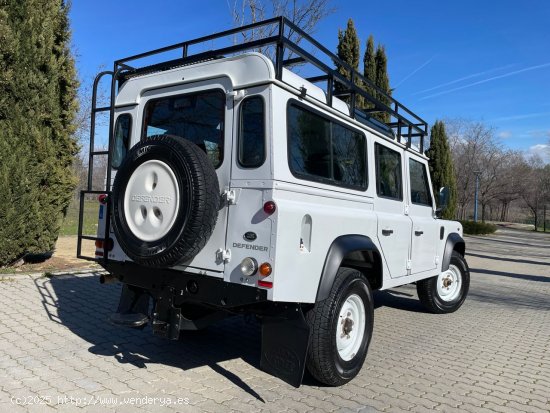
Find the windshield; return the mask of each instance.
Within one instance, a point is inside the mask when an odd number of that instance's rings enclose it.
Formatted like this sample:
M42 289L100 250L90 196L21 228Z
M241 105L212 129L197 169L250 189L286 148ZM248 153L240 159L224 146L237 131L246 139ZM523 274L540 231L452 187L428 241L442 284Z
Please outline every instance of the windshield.
M145 106L143 138L166 134L179 136L193 142L203 150L216 168L223 162L224 115L225 103L225 95L220 89L191 94L174 96L151 100Z

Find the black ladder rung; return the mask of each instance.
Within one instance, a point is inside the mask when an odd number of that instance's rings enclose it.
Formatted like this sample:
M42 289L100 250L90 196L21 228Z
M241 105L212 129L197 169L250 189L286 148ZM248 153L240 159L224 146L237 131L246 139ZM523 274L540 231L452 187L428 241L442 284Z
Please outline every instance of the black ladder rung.
M95 113L104 111L108 111L112 108L109 106L104 107L94 108L93 113Z
M93 241L104 241L105 239L105 237L90 236L84 235L80 235L81 239L83 239Z
M110 195L110 191L100 190L82 190L81 193L81 195L90 194L96 194L100 195L101 194L105 194Z
M90 153L91 156L104 155L108 155L109 151L95 151Z

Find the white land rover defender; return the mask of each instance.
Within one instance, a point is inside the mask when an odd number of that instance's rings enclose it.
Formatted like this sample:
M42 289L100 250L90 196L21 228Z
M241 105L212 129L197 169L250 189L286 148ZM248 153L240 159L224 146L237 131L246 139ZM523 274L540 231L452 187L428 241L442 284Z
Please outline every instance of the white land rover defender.
M261 368L293 385L299 387L306 367L317 380L330 385L343 385L358 374L365 359L373 331L373 292L415 282L420 300L429 311L445 314L459 309L469 290L469 270L464 258L465 248L460 223L438 219L424 148L427 123L387 95L288 20L277 18L118 60L112 72L99 73L94 86L88 190L81 193L81 212L86 194L99 194L99 231L94 237L82 234L82 211L80 216L78 256L97 261L123 285L118 311L110 319L112 323L137 328L151 323L153 332L177 340L181 330L202 328L226 313L250 313L262 319ZM100 111L110 112L109 146L107 151L94 150L95 116ZM108 157L106 189L92 191L93 164L96 156ZM97 108L95 101L97 85L104 75L112 76L110 106ZM235 36L243 32L276 33L238 45ZM96 257L83 257L82 240L96 240ZM335 64L349 71L351 80L333 68ZM178 51L176 59L161 58L164 53ZM378 121L375 114L386 114L389 122ZM301 37L300 46L292 40ZM160 56L161 62L149 63Z

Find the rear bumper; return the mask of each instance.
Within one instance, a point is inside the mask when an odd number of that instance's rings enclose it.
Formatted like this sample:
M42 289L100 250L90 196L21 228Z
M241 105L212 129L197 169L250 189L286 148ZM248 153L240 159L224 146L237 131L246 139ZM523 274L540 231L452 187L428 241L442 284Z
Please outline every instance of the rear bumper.
M194 303L212 306L221 309L229 310L249 305L259 304L267 301L267 290L225 282L224 280L204 275L193 274L167 269L147 268L131 262L122 262L110 261L106 264L102 264L104 268L119 279L122 283L141 288L147 291L155 298L161 297L168 290L173 291L172 301L175 306L187 303Z

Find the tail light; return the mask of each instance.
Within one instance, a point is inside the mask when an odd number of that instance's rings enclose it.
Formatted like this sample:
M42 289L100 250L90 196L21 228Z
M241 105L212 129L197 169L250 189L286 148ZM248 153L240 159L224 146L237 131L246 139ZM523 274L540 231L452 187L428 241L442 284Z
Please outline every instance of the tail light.
M107 244L107 248L105 248L105 240L102 239L98 240L95 241L95 245L97 249L106 249L109 251L111 251L112 250L114 246L114 242L112 238L109 238Z
M274 201L268 201L264 203L263 208L264 212L269 215L272 215L276 210L276 205Z
M99 204L100 203L104 205L107 203L108 199L108 195L106 194L100 194L98 197Z

